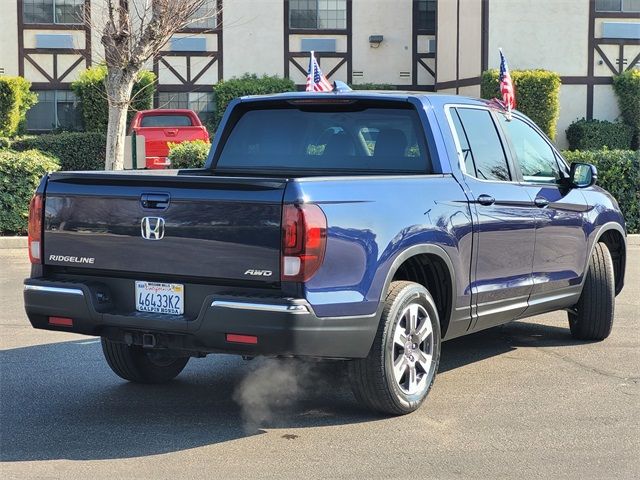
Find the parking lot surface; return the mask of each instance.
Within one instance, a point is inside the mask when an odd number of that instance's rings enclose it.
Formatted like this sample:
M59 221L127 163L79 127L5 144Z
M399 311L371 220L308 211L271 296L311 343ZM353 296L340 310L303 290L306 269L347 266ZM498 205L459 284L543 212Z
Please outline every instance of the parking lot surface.
M616 301L616 319L611 337L602 343L577 342L570 337L565 313L560 312L531 318L445 343L438 378L422 409L406 417L388 418L363 411L352 397L346 378L337 369L279 361L246 361L228 355L194 359L174 382L159 387L128 384L114 375L103 360L100 344L95 338L31 329L22 307L22 281L30 269L24 250L0 250L0 478L116 479L121 478L305 478L439 478L605 478L640 479L640 246L630 246L625 289Z

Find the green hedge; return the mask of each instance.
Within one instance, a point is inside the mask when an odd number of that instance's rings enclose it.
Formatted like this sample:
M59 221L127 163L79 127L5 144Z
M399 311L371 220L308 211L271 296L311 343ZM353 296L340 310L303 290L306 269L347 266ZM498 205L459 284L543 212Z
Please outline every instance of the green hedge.
M170 152L169 153L169 158L171 162L171 168L179 169L182 168L202 168L204 165L210 149L211 144L202 140L196 140L192 141L187 141L180 143L169 143Z
M640 233L640 151L624 150L612 150L605 149L590 151L563 151L564 158L570 162L582 162L594 164L598 170L598 179L597 184L611 193L617 200L624 215L629 233Z
M246 74L239 78L233 78L229 80L223 80L219 82L213 87L216 105L215 109L214 126L216 129L229 103L235 98L248 95L257 95L278 93L291 91L295 91L295 85L292 80L278 77L265 75L260 77L254 74Z
M350 87L354 90L397 90L397 86L390 84L366 83L359 84L351 84Z
M85 130L89 131L106 133L108 122L108 105L105 87L105 80L107 73L107 68L103 65L97 65L82 72L77 80L72 83L72 88L80 100ZM149 71L142 71L139 75L132 91L132 100L127 119L128 124L136 111L152 108L156 85L156 75Z
M634 128L635 138L635 147L640 148L640 70L636 69L632 69L614 77L613 87L618 99L618 104L623 118L626 123Z
M569 145L569 150L596 150L604 148L624 150L631 150L634 132L633 128L625 123L595 120L587 120L583 118L572 123L566 130L566 135Z
M34 150L30 151L19 152L6 149L0 151L0 233L7 234L26 234L27 228L29 203L42 177L45 173L58 170L59 166L56 159Z
M515 87L517 109L529 117L546 133L549 138L554 139L556 134L556 128L559 115L559 95L561 82L560 77L557 73L544 70L517 70L510 73ZM501 98L499 87L499 71L494 69L486 71L482 74L481 91L481 96L486 99Z
M30 107L34 105L37 101L37 95L30 91L31 83L21 77L0 76L0 136L13 137L24 129L24 125L26 120L26 113Z
M11 148L18 151L36 149L58 158L61 170L104 170L105 164L106 138L104 134L96 132L65 132L67 133L51 134L29 137L12 142Z
M5 149L10 147L11 141L9 138L4 137L0 137L0 149Z

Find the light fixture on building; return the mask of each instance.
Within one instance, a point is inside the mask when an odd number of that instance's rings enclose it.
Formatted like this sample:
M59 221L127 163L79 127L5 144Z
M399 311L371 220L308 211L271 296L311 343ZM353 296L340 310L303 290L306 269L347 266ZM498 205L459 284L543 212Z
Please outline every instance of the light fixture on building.
M383 35L370 35L369 38L369 42L371 47L374 48L378 48L382 42L384 38L383 39Z

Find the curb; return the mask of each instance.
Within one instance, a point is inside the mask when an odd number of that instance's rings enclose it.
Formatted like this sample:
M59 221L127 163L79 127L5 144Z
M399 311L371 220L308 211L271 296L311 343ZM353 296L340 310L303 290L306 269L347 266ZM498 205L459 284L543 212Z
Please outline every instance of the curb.
M28 245L27 244L27 236L0 236L0 249L26 249Z
M27 236L0 236L0 249L27 249ZM640 244L640 234L629 234L627 237L627 244L636 246Z

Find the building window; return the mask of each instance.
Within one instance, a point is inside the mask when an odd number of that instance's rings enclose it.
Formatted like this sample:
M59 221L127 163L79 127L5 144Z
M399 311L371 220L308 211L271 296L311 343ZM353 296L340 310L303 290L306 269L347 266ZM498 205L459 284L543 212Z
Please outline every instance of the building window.
M190 109L196 112L203 123L210 123L213 119L215 105L213 92L158 92L158 108L165 109Z
M23 0L23 19L26 24L82 24L84 10L85 0Z
M194 22L189 24L187 28L201 29L212 30L217 28L217 0L206 0L204 4L199 8L193 16Z
M81 129L82 124L81 113L78 100L74 92L70 91L54 90L37 91L38 101L27 113L27 130L32 131L47 131L57 129L74 131Z
M289 27L292 29L308 29L315 30L338 29L342 30L347 28L346 19L346 11L347 9L346 0L289 0Z
M427 34L436 34L436 16L437 0L417 0L417 17L416 21L417 29L420 33Z
M626 12L624 13L640 12L640 0L596 0L595 7L597 12Z

